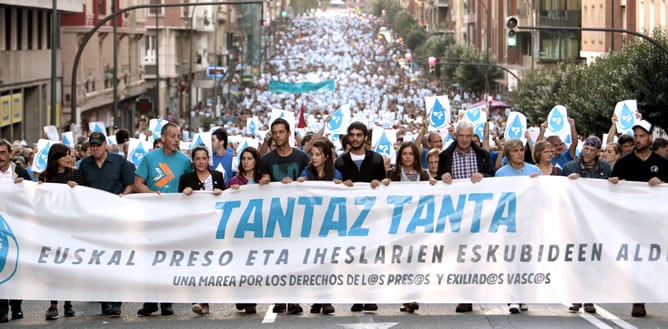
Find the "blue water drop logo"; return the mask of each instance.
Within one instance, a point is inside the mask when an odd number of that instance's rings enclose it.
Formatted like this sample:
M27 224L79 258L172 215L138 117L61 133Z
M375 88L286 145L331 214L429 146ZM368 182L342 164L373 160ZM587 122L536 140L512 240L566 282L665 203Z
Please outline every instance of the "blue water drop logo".
M36 165L36 168L40 169L45 170L47 166L48 155L51 145L51 143L47 143L41 150L39 150L34 160Z
M387 136L385 132L383 132L377 143L375 150L375 152L389 156L391 155L392 144Z
M327 127L330 131L335 131L340 129L343 122L343 111L340 109L331 114Z
M205 145L205 144L201 138L201 135L197 135L197 137L193 143L191 145L191 149L194 149L196 147Z
M279 116L279 118L285 118L285 112L281 112Z
M475 122L479 120L481 115L481 112L479 108L475 108L466 111L466 115L467 119L471 121L471 122Z
M93 132L99 132L103 134L105 134L105 132L103 128L98 124L96 124L98 123L94 124L94 127Z
M162 126L163 128L162 120L158 118L156 126L153 131L152 133L155 138L160 138L161 136Z
M484 139L484 129L485 123L480 123L474 127L475 134L479 137L480 141L483 141Z
M620 112L620 118L618 118L619 121L621 126L624 131L629 130L631 129L634 123L634 116L635 116L634 112L630 109L629 108L626 103L624 103L621 111Z
M241 156L243 152L248 146L248 144L246 140L245 139L242 145L241 143L241 147L237 150L239 150L237 154L238 164L239 162L239 168L241 165Z
M135 149L130 158L132 163L138 166L146 153L146 151L143 146L143 143L139 143L137 147Z
M18 242L9 225L6 221L3 216L0 215L0 285L6 282L12 278L18 268L19 252L19 247Z
M431 122L434 127L441 127L445 125L446 115L444 107L442 106L438 100L436 100L432 109L430 117Z
M248 132L251 134L255 134L256 128L255 120L251 120L248 125Z
M572 141L570 134L566 136L564 140L564 143L568 145L569 145L573 142Z
M71 147L73 146L73 144L71 140L69 139L68 135L63 135L63 144L68 146Z
M555 132L557 132L561 131L565 128L566 120L561 110L557 107L555 107L550 113L548 120L548 124L551 130Z
M521 139L523 132L523 128L519 115L516 115L509 128L508 129L508 136L511 140L513 138L517 139Z

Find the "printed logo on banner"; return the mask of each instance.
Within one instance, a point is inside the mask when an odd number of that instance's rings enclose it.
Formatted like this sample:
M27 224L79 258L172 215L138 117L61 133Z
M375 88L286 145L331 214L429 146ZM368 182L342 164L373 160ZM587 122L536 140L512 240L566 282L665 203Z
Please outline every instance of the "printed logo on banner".
M389 156L391 155L391 152L392 144L389 139L386 133L384 131L382 135L378 141L375 151L376 152L381 154L385 154Z
M19 245L10 227L3 217L0 214L0 285L1 285L10 280L16 272L18 266L19 250Z
M467 119L471 121L471 122L475 122L479 120L480 118L481 113L480 108L474 108L467 111L466 114Z
M130 161L137 166L138 166L142 159L145 155L147 153L145 149L144 148L143 143L140 142L137 146L133 153L132 153L130 157Z
M548 116L548 124L553 132L562 132L566 127L567 119L564 114L565 109L563 106L557 105L551 111Z
M446 116L445 110L438 100L435 100L435 102L431 112L431 116L430 119L435 127L441 127L445 125L447 123L445 122Z
M515 116L514 120L512 122L510 127L508 131L508 136L509 138L520 139L522 138L522 128L523 126L519 116Z
M194 149L196 147L201 146L205 146L205 144L201 137L202 136L198 134L196 140L193 141L191 145L191 148Z
M343 111L339 110L337 110L332 114L330 119L328 123L328 129L335 131L341 128L341 125L343 121Z
M626 103L624 103L622 108L620 117L618 119L619 122L624 131L629 130L630 130L635 122L635 113L628 107Z
M37 168L43 168L40 170L45 170L47 166L48 154L50 149L51 143L47 143L37 154L35 157L35 164Z

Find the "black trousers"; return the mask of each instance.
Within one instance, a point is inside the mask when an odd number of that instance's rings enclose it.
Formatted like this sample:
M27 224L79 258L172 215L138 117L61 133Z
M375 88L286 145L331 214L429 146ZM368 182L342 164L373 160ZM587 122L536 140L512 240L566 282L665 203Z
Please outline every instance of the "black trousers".
M13 312L17 311L16 312L20 311L22 302L22 300L12 300L0 299L0 315L4 315L8 314L10 306L11 306L12 313Z

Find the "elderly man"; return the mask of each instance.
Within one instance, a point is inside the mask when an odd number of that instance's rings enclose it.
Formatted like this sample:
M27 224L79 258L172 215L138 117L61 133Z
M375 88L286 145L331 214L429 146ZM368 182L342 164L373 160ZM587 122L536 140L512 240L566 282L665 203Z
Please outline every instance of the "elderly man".
M456 124L455 131L455 141L446 149L440 153L437 175L445 184L451 184L454 179L470 179L472 183L476 183L482 180L483 177L490 177L494 175L493 167L488 152L473 143L472 142L474 131L473 124L467 120L461 120ZM473 311L471 303L465 304L458 304L455 311L459 313Z

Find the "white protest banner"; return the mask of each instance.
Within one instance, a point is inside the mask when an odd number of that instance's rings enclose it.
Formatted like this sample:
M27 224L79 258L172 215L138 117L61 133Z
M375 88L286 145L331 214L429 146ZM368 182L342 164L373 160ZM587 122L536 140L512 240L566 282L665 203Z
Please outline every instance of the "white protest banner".
M128 148L127 160L134 164L136 167L140 165L141 160L145 154L149 152L152 148L152 146L149 142L134 138L130 138Z
M472 122L474 127L474 133L478 136L481 141L484 140L484 127L487 120L487 113L485 110L485 106L476 107L472 108L466 110L464 114L464 119L468 120Z
M37 152L34 158L32 167L32 171L37 173L41 173L46 170L48 159L48 155L51 145L58 142L51 141L46 139L39 139L37 145Z
M382 155L385 155L391 158L394 154L394 143L396 142L397 138L396 130L392 129L385 129L378 127L373 129L372 135L372 139L371 144L374 151Z
M60 141L60 140L57 127L53 125L49 125L51 126L45 126L43 127L43 131L46 135L49 140L57 142Z
M106 126L104 122L100 121L95 121L97 122L89 122L89 133L95 132L99 132L105 135L106 136L107 135L106 130Z
M168 123L168 121L161 118L156 118L158 119L150 119L149 122L149 129L152 133L150 137L149 137L151 142L156 139L159 139L161 136L162 127L166 124Z
M332 113L331 113L326 125L325 134L331 133L336 134L347 134L347 129L351 122L352 118L350 106L349 104L344 104L338 109Z
M438 130L442 129L446 129L450 124L451 119L450 116L450 105L447 94L442 96L425 96L425 104L427 112L427 116L429 120L429 124L428 131Z
M67 146L70 147L75 147L74 139L72 130L67 132L64 132L60 135L62 135L62 143Z
M507 141L511 139L520 139L524 145L526 141L525 133L527 129L527 121L525 116L521 113L512 111L508 116L505 130L504 135L504 139Z
M254 117L247 118L246 127L246 134L253 136L256 136L258 128L261 126L259 120L256 116L252 116Z
M396 182L372 190L367 182L349 187L328 182L253 184L215 196L202 192L189 196L178 194L134 194L122 197L81 186L71 188L64 184L0 184L0 251L3 261L0 267L0 298L97 301L102 300L191 302L198 299L217 303L246 302L272 303L276 301L349 303L361 300L376 303L400 303L409 299L430 303L478 302L496 304L518 299L528 303L549 303L592 300L603 303L636 302L660 303L668 301L668 286L662 284L668 269L668 229L666 222L668 187L625 181L613 186L608 181L547 176L543 177L488 178L476 184L461 179L450 185ZM108 282L123 282L110 289L104 287ZM625 289L610 289L611 282Z
M633 137L633 130L632 128L636 121L636 114L638 113L636 100L625 100L617 103L615 107L614 114L617 119L616 124L616 128L617 132L623 134L627 134Z

